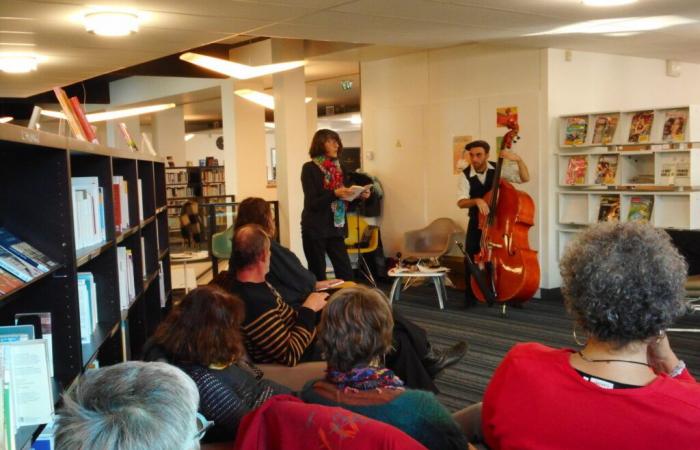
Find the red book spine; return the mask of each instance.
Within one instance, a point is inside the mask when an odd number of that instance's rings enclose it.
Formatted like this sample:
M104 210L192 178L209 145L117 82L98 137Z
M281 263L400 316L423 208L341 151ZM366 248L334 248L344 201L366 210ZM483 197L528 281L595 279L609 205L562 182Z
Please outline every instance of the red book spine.
M118 232L122 231L121 228L122 224L121 223L121 203L120 184L112 184L113 202L114 218L115 226L115 230Z
M78 98L74 96L70 98L71 105L78 120L85 136L88 141L94 143L98 143L97 138L93 130L91 125L90 125L82 108Z

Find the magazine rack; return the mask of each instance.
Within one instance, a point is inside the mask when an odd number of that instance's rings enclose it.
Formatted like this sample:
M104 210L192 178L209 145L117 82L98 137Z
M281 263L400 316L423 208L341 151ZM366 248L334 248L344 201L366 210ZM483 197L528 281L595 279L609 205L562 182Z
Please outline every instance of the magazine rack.
M630 111L607 111L566 115L559 118L557 165L558 192L559 254L582 227L619 214L619 220L625 222L646 212L646 219L656 227L692 230L700 230L700 106L688 105L675 107L647 108Z

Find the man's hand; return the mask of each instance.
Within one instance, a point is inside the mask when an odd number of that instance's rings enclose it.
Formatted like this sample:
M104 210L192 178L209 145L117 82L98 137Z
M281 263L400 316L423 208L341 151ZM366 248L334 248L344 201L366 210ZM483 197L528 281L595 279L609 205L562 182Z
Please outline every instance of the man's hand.
M521 157L515 153L511 151L507 150L501 150L500 155L501 156L505 159L513 161L517 161L516 162L521 160Z
M352 194L352 189L345 187L341 187L334 190L334 193L337 198L343 198L348 196Z
M481 198L476 198L478 199L475 199L476 206L478 207L480 213L484 215L488 215L490 210L490 209L486 201Z
M320 292L312 292L306 299L302 306L311 309L316 312L320 311L324 307L325 307L328 296L328 293Z

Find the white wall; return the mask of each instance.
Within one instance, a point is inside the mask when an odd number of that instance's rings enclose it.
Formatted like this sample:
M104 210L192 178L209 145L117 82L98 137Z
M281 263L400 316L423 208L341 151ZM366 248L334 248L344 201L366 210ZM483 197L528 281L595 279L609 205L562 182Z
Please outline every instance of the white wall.
M188 141L185 142L185 159L192 162L193 165L199 165L199 160L210 156L218 159L220 165L226 165L226 155L224 151L216 147L216 139L222 136L221 130L213 132L206 132L194 133L194 137Z
M547 250L543 272L550 274L543 287L560 286L558 267L556 181L557 167L555 154L558 150L557 133L557 117L561 115L601 111L629 110L693 104L700 103L700 64L681 63L681 77L675 78L666 76L665 60L631 57L574 51L570 62L565 60L565 50L549 49L547 53L547 69L548 89L546 105L546 116L548 132L548 152L543 161L542 171L546 176L546 186L550 187L543 199L549 209L546 237L550 244Z
M458 135L470 135L475 139L486 139L495 149L496 137L504 134L506 128L496 128L496 107L518 106L522 139L516 148L530 168L538 167L541 144L540 107L543 97L541 86L541 65L542 51L484 46L461 46L428 51L362 64L363 163L365 170L379 178L385 190L383 217L380 221L386 255L400 250L404 231L422 227L437 217L451 217L466 228L466 212L456 207L456 188L458 176L452 173L452 137ZM532 180L521 187L537 199L541 180L535 170L531 170ZM530 233L531 247L539 248L539 232L536 226ZM368 152L375 154L373 161L366 158ZM492 159L498 152L492 151Z

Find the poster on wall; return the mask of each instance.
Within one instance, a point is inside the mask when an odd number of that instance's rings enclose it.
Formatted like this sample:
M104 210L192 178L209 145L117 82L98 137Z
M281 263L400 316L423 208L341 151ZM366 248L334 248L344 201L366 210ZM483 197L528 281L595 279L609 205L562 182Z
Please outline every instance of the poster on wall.
M468 165L468 161L463 158L463 154L465 145L472 141L472 136L453 136L453 174L458 174L462 172Z
M514 120L517 124L518 120L518 106L511 106L507 107L496 107L496 128L507 128L508 121ZM503 136L501 135L496 137L496 149L495 156L497 156L500 149Z

